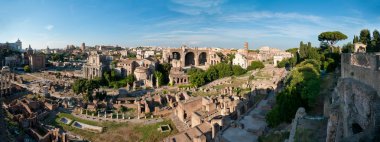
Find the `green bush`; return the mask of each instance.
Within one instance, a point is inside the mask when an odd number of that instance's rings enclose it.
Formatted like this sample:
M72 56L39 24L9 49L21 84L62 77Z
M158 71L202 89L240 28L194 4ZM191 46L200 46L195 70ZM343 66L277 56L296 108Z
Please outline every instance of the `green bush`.
M24 72L30 73L31 71L30 67L31 66L27 65L25 66L24 67Z
M247 67L247 70L252 70L261 69L265 67L263 63L260 61L252 61L250 66Z
M270 127L274 127L278 125L283 122L289 122L293 119L296 112L299 107L303 107L307 109L312 108L315 104L317 98L319 94L320 80L320 76L318 68L320 67L319 62L312 60L307 60L300 63L297 67L292 70L288 76L285 81L285 89L279 93L276 97L276 104L272 110L267 114L266 119Z

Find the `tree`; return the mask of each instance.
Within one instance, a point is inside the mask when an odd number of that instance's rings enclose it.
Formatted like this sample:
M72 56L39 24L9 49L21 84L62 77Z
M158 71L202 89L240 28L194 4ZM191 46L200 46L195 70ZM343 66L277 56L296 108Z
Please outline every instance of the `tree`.
M319 95L320 79L319 68L320 66L319 61L313 60L305 60L298 65L292 70L288 76L285 81L285 89L280 92L276 97L276 103L274 107L266 116L266 120L271 128L283 122L291 122L298 108L301 107L308 109L314 106L316 99Z
M368 45L369 42L370 44L371 38L370 31L368 29L364 29L360 31L360 34L359 41L364 44Z
M137 54L136 53L128 52L127 57L128 58L132 59L135 58L136 58Z
M201 69L197 68L189 68L191 69L187 70L187 74L190 75L195 74L201 72L205 72Z
M172 67L170 63L162 63L164 64L159 64L157 67L157 71L161 72L163 76L163 81L161 85L163 85L168 84L170 80L169 77L170 72L171 68Z
M27 65L25 66L24 67L24 72L30 73L31 71L30 67L31 66Z
M282 68L287 66L288 64L289 66L289 59L284 59L278 63L277 66L278 68Z
M83 93L87 92L87 94L91 94L93 90L94 90L100 87L100 81L94 79L92 80L82 79L79 79L75 80L72 86L73 92L77 94Z
M135 82L135 77L131 74L130 76L129 74L126 78L127 82L129 85L133 85L134 80Z
M119 75L116 71L115 69L111 69L111 73L110 73L112 81L115 81L120 80L120 76Z
M247 73L245 72L247 71L240 66L238 65L233 65L232 68L234 75L237 76Z
M159 72L160 71L156 71L155 70L154 75L157 81L157 86L161 86L164 82L163 77L163 73Z
M373 38L371 43L372 43L371 47L372 47L374 52L380 52L380 35L379 31L375 30L373 32Z
M247 70L252 70L261 69L265 67L263 63L260 61L252 61L250 66L247 67Z
M104 78L107 82L107 84L110 84L112 82L111 78L110 73L106 71L106 72L103 73Z
M347 39L347 36L344 34L338 31L330 31L326 32L322 32L318 37L318 40L322 42L326 42L330 45L328 46L333 46L339 41Z
M353 44L349 42L349 43L343 45L342 50L343 53L353 53L354 51L354 45Z
M354 36L353 41L354 44L359 42L359 40L358 36Z
M318 49L317 48L313 48L310 42L307 43L309 44L303 44L302 40L300 43L299 51L299 55L300 61L306 60L307 59L311 59L320 60L320 56L318 52Z
M235 73L233 73L231 64L223 63L223 62L215 65L216 69L218 72L219 79L220 78L227 77L232 75Z
M192 74L191 74L189 78L189 80L191 83L193 85L197 87L204 85L206 82L205 77L206 79L206 76L204 72L197 72Z
M95 98L99 100L103 100L106 99L107 95L107 92L105 91L101 92L96 92L95 97Z
M232 64L233 59L235 58L235 54L227 54L227 63Z
M122 106L120 107L120 111L124 113L125 111L126 113L128 109L126 107Z
M210 66L206 72L207 81L211 81L215 80L219 78L219 74L217 68L214 66Z

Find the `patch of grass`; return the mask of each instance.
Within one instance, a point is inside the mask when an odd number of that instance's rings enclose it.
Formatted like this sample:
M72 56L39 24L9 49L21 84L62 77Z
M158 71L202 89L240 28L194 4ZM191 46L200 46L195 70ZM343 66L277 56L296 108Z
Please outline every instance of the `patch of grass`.
M139 125L134 128L135 131L142 134L142 136L140 140L144 142L154 142L163 140L164 138L174 134L178 133L178 131L175 127L171 120L163 120L165 121L154 124L144 125ZM164 125L167 124L171 127L172 130L169 132L163 132L159 131L159 127L162 125Z
M191 84L181 84L183 85L179 85L178 88L191 88L195 86Z
M317 134L311 130L307 129L297 128L295 136L295 142L316 142L318 141L316 137Z
M259 136L258 141L261 142L284 142L286 138L287 140L289 136L289 132L283 132L281 133L270 133L267 135L263 136Z
M175 127L171 120L166 120L158 123L145 125L141 124L136 124L112 122L99 122L81 119L67 113L59 113L56 118L54 122L50 124L59 127L67 131L72 132L81 136L88 140L98 142L108 141L133 142L137 141L148 142L154 142L163 140L166 137L178 133L178 131ZM96 133L76 128L65 124L59 121L61 117L65 117L72 120L92 125L104 127L104 132L100 133ZM160 125L164 125L167 124L172 128L172 131L163 133L159 131Z
M108 122L99 122L81 119L76 117L71 114L65 113L59 113L55 119L56 120L50 123L50 124L54 126L59 127L67 131L73 132L74 133L80 135L86 139L93 141L95 140L97 133L87 131L73 127L64 123L59 120L64 117L65 117L74 121L76 121L87 124L91 125L104 127L104 132L102 133L108 134L114 129L121 127L127 127L129 126L128 123Z

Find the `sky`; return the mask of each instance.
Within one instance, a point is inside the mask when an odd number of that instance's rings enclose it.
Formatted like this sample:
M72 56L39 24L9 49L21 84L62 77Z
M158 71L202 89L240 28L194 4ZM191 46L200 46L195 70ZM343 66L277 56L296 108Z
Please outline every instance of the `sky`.
M285 49L297 47L300 41L311 42L315 46L319 46L318 35L323 31L340 31L348 36L347 40L339 42L340 45L351 41L354 35L358 35L361 29L380 30L380 1L374 0L241 0L111 0L107 1L103 0L0 0L0 42L14 42L19 38L23 43L23 49L30 45L34 48L40 49L48 47L53 48L64 48L67 44L79 45L83 42L90 46L99 45L118 45L123 47L148 46L178 47L182 45L202 47L243 48L244 42L249 42L249 49L257 49L262 46L268 46L276 48Z

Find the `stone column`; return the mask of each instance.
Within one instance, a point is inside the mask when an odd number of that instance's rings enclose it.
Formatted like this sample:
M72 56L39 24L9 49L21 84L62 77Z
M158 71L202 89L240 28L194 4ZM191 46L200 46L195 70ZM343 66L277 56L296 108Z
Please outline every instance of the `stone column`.
M194 62L195 66L199 66L199 54L197 53L198 54L194 53Z
M181 64L181 67L184 67L185 65L185 59L186 53L185 52L181 52L180 58L181 56L180 60Z

